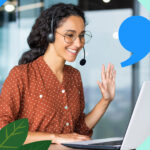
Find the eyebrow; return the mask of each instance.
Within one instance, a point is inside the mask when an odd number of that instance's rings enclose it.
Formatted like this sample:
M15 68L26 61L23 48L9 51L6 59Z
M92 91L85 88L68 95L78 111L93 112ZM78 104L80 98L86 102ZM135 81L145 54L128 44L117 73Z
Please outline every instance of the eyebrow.
M77 32L74 30L64 30L66 31ZM80 32L82 33L86 31L84 30L82 31Z

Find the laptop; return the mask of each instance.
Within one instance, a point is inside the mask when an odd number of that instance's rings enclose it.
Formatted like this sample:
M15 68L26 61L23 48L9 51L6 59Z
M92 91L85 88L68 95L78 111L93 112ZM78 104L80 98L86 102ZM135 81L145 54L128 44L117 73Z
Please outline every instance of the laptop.
M61 144L65 146L77 149L86 149L105 150L130 150L138 148L150 135L150 116L149 118L150 110L150 81L146 81L148 82L144 82L140 91L135 107L133 112L124 138L113 138L101 139L97 139L93 140L76 142L62 143Z

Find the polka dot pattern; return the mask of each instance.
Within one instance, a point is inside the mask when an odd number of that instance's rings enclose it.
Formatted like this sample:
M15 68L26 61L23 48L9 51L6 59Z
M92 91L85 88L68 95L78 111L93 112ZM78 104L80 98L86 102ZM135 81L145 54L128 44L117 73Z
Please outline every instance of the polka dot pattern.
M41 55L39 58L32 62L27 64L16 66L10 71L9 75L5 81L3 85L0 97L0 128L15 120L23 118L28 118L29 124L29 131L36 131L62 134L75 132L80 134L92 136L93 130L89 129L86 124L84 120L85 120L84 107L85 107L84 98L83 88L80 73L78 70L68 65L64 65L64 69L63 80L61 84L56 76L48 66Z

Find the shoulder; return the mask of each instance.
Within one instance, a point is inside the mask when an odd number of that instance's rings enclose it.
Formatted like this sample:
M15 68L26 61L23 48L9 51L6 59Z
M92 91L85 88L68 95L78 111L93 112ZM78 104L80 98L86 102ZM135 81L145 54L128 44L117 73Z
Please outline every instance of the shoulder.
M25 65L17 65L12 68L9 73L9 76L18 76L18 78L21 74L22 76L22 74L27 68L27 64L23 64Z
M13 76L11 77L16 76L14 77L19 76L20 73L19 66L14 66L10 71L8 77Z
M6 87L4 88L10 87L8 88L12 87L16 86L16 85L20 87L19 85L23 84L22 83L22 81L20 73L20 69L19 68L21 67L17 66L14 66L9 72L9 73L5 80L3 84L3 88Z
M9 82L11 84L13 82L17 83L15 82L19 83L22 82L22 76L23 68L25 68L21 65L17 65L15 66L10 70L8 75L5 81L6 83Z
M38 69L37 64L37 60L35 60L31 62L26 64L17 65L12 68L10 72L12 74L18 74L19 77L19 74L22 78L32 74L33 73Z
M77 83L81 83L82 81L82 79L81 74L79 70L69 65L66 65L66 68L68 69L66 69L69 75L70 76L74 79L73 80L77 82Z
M69 65L65 65L67 72L72 75L79 76L80 76L80 71L76 68L73 67Z
M27 77L28 76L30 76L33 69L32 70L33 66L32 63L26 63L28 64L23 64L14 66L10 71L8 77L7 78L12 80L12 79L16 81L19 81L23 83Z

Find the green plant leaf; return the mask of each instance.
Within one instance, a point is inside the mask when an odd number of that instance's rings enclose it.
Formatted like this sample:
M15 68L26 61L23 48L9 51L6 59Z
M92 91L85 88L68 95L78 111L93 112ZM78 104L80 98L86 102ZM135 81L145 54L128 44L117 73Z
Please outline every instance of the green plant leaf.
M20 119L10 123L4 127L0 130L0 150L6 150L11 149L15 150L16 149L23 144L26 139L28 132L28 119L24 118L25 119Z
M23 145L18 148L18 150L48 150L49 146L51 143L51 141L37 141L39 142L35 142Z

